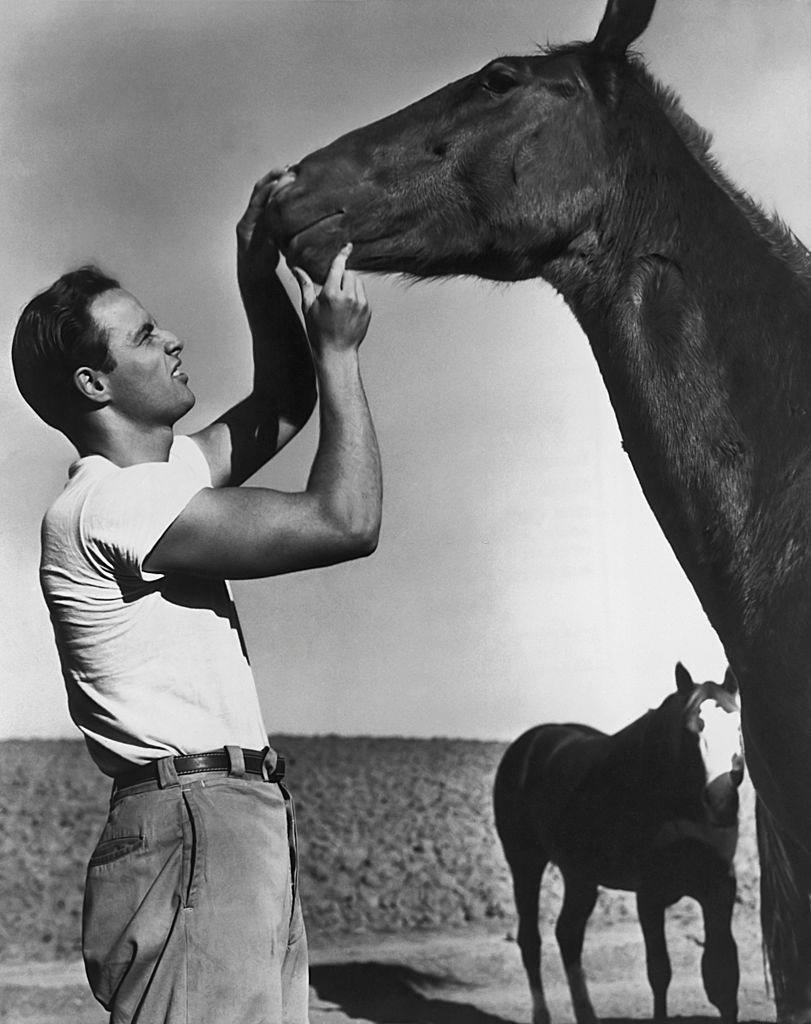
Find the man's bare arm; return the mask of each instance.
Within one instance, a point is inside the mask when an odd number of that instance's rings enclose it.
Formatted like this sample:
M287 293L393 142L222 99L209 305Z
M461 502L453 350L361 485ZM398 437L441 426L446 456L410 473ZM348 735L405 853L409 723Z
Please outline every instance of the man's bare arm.
M367 555L376 548L381 518L382 486L379 451L359 369L358 348L366 332L370 315L361 281L345 267L349 249L345 248L335 259L320 296L304 271L298 271L320 393L320 438L305 491L290 494L256 487L205 489L196 495L165 533L144 562L148 571L190 573L221 578L259 578L338 562Z
M312 360L303 325L276 270L280 255L264 229L263 215L267 200L283 171L273 169L255 185L247 210L237 225L237 260L238 282L253 341L254 380L251 394L193 437L203 451L211 469L214 486L238 485L250 477L281 449L307 422L315 406L316 392Z

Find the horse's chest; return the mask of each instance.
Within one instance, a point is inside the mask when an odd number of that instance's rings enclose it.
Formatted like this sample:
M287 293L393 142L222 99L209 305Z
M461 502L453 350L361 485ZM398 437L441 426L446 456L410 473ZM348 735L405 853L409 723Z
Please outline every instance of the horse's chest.
M667 888L669 881L674 885L673 899L677 898L688 883L691 872L697 868L698 863L731 864L737 841L737 827L719 828L703 822L675 818L665 822L644 824L618 820L595 829L587 821L570 819L561 830L558 842L553 844L552 858L565 874L575 875L607 888L638 891L651 885Z
M704 848L713 852L726 863L732 863L737 845L738 833L738 824L727 827L718 827L707 823L681 819L675 819L665 823L655 837L652 846L652 853L673 851L685 845L689 846L698 843Z

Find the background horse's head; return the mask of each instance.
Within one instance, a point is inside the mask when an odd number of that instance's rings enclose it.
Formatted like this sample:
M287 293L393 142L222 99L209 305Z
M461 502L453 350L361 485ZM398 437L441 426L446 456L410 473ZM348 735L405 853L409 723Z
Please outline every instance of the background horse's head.
M662 707L672 702L687 734L686 742L697 749L703 771L702 803L714 825L726 826L736 823L738 808L738 789L743 777L744 762L737 680L729 668L721 685L710 680L697 685L684 665L678 663L675 670L677 688L676 693L667 698Z
M299 264L320 280L339 246L348 239L355 243L350 265L358 269L426 276L469 274L505 281L555 274L552 264L585 258L603 247L600 234L622 230L628 217L628 203L620 214L620 197L628 194L627 138L636 135L641 108L653 108L652 85L638 61L628 58L627 49L648 24L655 0L610 0L595 38L589 43L573 43L524 57L503 57L392 115L346 135L304 159L290 171L269 206L269 227L292 263ZM646 142L651 150L662 150L673 132L664 113L659 114L659 134Z

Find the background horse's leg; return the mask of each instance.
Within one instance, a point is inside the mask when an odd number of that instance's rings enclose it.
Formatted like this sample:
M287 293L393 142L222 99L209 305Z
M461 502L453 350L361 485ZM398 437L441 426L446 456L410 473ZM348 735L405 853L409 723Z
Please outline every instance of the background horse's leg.
M532 1002L532 1024L550 1024L550 1017L543 990L541 970L541 941L538 918L540 885L543 872L548 862L545 852L539 846L520 851L504 849L512 873L514 894L518 918L518 942L529 985Z
M556 926L556 934L568 980L577 1024L594 1024L597 1020L589 998L585 977L582 967L582 950L586 925L596 902L598 890L596 885L564 877L565 889L563 904Z
M758 797L756 805L757 835L761 877L761 919L764 944L775 994L778 1021L782 1024L811 1024L811 908L809 904L809 887L811 883L811 861L782 830Z
M665 904L659 895L640 890L637 894L637 909L645 943L647 974L654 998L654 1023L659 1024L667 1020L667 992L672 976L670 960L666 945L665 926Z
M737 947L731 932L731 922L736 892L736 880L733 874L725 871L720 861L717 870L713 869L706 875L701 891L694 894L701 904L704 919L705 935L705 947L701 962L703 983L708 999L719 1011L723 1024L736 1024L738 1017L737 994L739 982L739 969Z

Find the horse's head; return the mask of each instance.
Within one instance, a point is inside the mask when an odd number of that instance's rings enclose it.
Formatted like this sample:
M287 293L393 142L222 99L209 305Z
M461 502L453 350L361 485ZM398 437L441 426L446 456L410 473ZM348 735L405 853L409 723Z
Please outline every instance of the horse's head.
M703 802L713 824L721 826L734 824L737 818L738 802L737 790L743 778L744 763L737 681L731 669L727 669L724 681L720 684L710 681L697 684L683 665L679 662L676 667L677 701L681 704L684 728L695 737L705 776Z
M609 217L622 221L616 210L621 144L640 117L636 107L617 115L621 95L636 88L627 49L648 24L655 0L610 0L596 36L590 43L575 43L526 57L503 57L390 116L345 135L295 165L268 204L269 229L289 259L321 281L336 250L347 240L354 244L349 266L362 270L404 273L421 277L465 274L510 281L551 273L550 263L589 258ZM636 87L637 104L649 102Z

